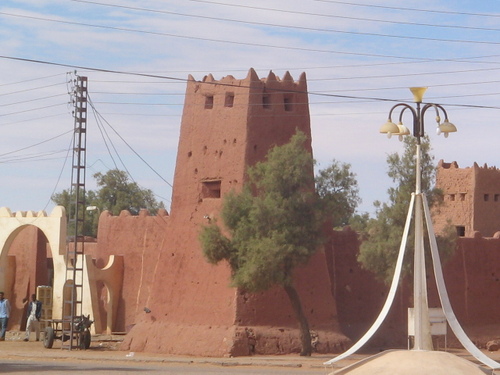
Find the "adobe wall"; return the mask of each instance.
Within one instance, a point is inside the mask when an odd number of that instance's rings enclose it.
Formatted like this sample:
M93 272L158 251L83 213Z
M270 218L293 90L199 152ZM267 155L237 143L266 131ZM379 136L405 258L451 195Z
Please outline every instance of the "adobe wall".
M459 321L469 325L490 324L500 324L500 237L492 238L481 237L478 232L473 238L460 238L455 255L444 267L444 274L451 302Z
M455 254L444 266L443 271L447 289L452 307L459 322L474 341L483 344L487 341L498 337L498 332L487 331L488 327L500 325L500 249L500 238L483 238L477 232L475 237L459 238ZM330 278L335 281L331 286L337 302L339 322L344 332L354 341L361 337L368 329L377 317L386 298L388 287L378 281L372 273L362 269L356 258L359 248L359 243L355 232L347 228L343 231L337 231L333 233L331 245L328 249L328 259L330 267ZM367 345L382 347L406 346L407 324L407 308L412 306L412 293L411 285L406 279L399 287L397 296L388 317L377 334ZM429 307L440 307L432 272L427 277L429 296ZM454 344L452 334L449 329L449 344Z
M256 353L286 353L299 351L300 347L296 328L297 324L288 299L281 289L275 288L267 292L251 294L230 287L230 271L225 264L214 266L207 263L202 256L197 236L201 224L184 225L184 228L172 224L173 218L166 215L150 216L145 212L140 216L131 216L125 210L117 218L103 211L99 222L97 251L92 254L96 258L98 267L105 264L109 254L124 255L124 282L115 331L123 330L130 332L125 341L126 348L133 351L143 350L147 351L180 354L212 355L217 356L250 354L246 328L251 328L256 336ZM341 333L332 304L329 283L322 277L327 274L324 254L321 250L305 268L297 270L296 284L312 329L319 333L321 342L318 350L325 352L339 352L347 347L348 341ZM146 306L150 313L143 311Z

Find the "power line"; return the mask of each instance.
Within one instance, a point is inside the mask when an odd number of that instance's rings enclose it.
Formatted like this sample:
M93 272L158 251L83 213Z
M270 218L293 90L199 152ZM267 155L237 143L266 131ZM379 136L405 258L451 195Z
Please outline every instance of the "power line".
M251 25L290 29L328 33L337 33L355 35L372 36L391 38L420 40L444 42L461 43L488 44L500 44L500 42L492 41L466 40L467 39L449 39L413 36L405 35L398 35L384 34L372 32L364 32L339 30L311 27L286 25L253 21L248 21L218 17L203 15L196 15L184 13L151 9L117 5L106 4L92 1L74 0L70 0L72 1L110 7L127 9L136 11L140 11L161 14L165 14L186 17L212 20ZM482 28L477 28L478 30L487 31L500 31L500 29ZM464 29L467 27L457 26L453 28ZM400 24L410 24L401 22ZM424 25L427 26L434 26L432 25Z
M5 107L8 106L23 104L32 102L44 100L48 99L62 96L66 96L68 94L64 93L66 94L57 94L49 96L42 97L33 99L25 100L17 102L3 104L1 105Z
M58 103L60 104L56 104L48 105L43 107L35 108L24 110L14 112L3 114L1 115L4 116L9 116L17 114L25 113L35 111L39 111L39 110L51 108L63 105L67 105L67 103Z
M128 28L91 24L72 21L59 20L46 18L23 15L11 14L13 13L0 12L0 14L15 17L33 19L41 21L51 22L96 28L111 30L121 31L168 37L218 43L237 45L244 45L254 47L261 47L274 49L321 53L336 54L352 56L358 56L399 59L423 61L436 61L436 59L423 58L419 57L391 55L370 53L317 49L303 47L283 46L259 43L253 43L210 38L190 36L181 35L169 33L149 31ZM491 42L494 44L500 44L500 42Z
M53 75L35 78L32 78L25 80L15 82L7 83L0 84L0 87L14 85L30 82L36 81L37 80L41 80L49 78L53 78L54 77L59 76L63 73L59 73Z
M160 178L171 187L173 187L171 183L169 182L162 176L133 148L116 130L107 120L102 117L96 109L91 100L89 98L89 102L92 108L97 114L113 131L124 143L138 158L142 161Z
M56 84L47 85L36 87L34 87L16 91L11 91L7 93L4 93L0 94L0 96L4 96L17 94L21 93L30 92L37 90L42 90L51 87L53 87L65 84L66 83L54 83Z
M400 10L429 13L444 14L465 15L469 16L488 17L499 18L500 14L480 13L449 11L437 10L423 9L404 7L385 6L381 5L367 4L363 4L343 1L333 0L312 0L312 1L341 4L361 7L376 8ZM199 1L197 0L187 0L190 1Z
M1 123L0 126L5 126L17 124L26 122L37 121L44 119L62 116L63 115L67 115L67 113L59 113L61 114L42 116L38 116L35 118L26 119L24 120L14 121L6 123Z
M104 72L122 75L127 75L144 77L168 80L173 80L181 82L188 82L188 80L175 77L152 74L148 74L142 73L121 71L108 69L84 67L74 65L51 62L40 60L22 58L0 55L0 58L33 63L68 67L76 69L82 69L90 71ZM308 95L326 96L338 98L361 100L392 102L401 101L398 99L394 99L375 97L370 97L349 95L331 94L319 92L308 91ZM242 87L244 86L224 83L217 81L213 82L197 81L202 84L214 85L231 87L233 86L238 87ZM498 109L499 107L492 106L483 108L491 108ZM16 112L18 113L23 113L31 110ZM286 90L289 92L293 92L293 90ZM282 91L280 88L275 91ZM463 105L462 106L467 107L467 105ZM268 90L272 90L269 87Z
M24 150L38 146L45 143L49 142L65 135L72 132L74 130L69 130L71 131L68 131L50 138L45 140L16 150L7 152L2 154L0 154L0 157L17 153Z

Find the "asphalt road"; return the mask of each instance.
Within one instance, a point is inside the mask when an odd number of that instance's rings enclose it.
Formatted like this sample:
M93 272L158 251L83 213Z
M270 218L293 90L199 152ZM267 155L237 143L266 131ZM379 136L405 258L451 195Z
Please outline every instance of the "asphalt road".
M293 355L269 356L258 356L225 358L178 356L149 353L131 353L118 350L118 341L111 337L95 337L90 348L86 350L75 350L69 351L58 348L48 349L44 348L41 342L22 342L23 333L15 332L9 332L6 341L0 343L0 374L28 375L47 374L90 374L95 375L114 374L164 374L168 375L181 374L261 375L276 374L328 375L339 368L352 364L373 354L355 354L340 361L335 368L325 367L321 364L335 356L314 354L310 357L301 357L297 354ZM471 361L477 363L464 349L448 349L447 351ZM500 352L487 352L483 350L493 360L500 361Z
M332 356L317 355L310 357L301 357L297 355L237 357L233 358L220 358L177 356L149 353L131 353L118 350L117 343L104 337L95 337L89 350L63 350L56 343L52 349L44 348L42 342L23 342L24 334L19 332L8 332L7 340L0 343L0 374L13 374L17 375L26 374L90 374L94 375L115 374L188 374L192 375L203 374L243 374L247 375L268 374L297 374L310 375L329 374L334 369L325 367L321 364Z
M168 375L181 374L198 375L205 374L238 375L295 374L310 375L327 374L328 372L324 369L279 367L269 366L232 366L228 367L207 364L203 365L191 364L179 364L165 363L161 364L129 363L128 364L108 362L104 363L93 363L77 361L78 362L68 361L51 361L36 359L27 359L21 360L18 359L14 360L1 360L0 367L0 373L21 375L46 374L91 374L95 375L120 374L164 374Z

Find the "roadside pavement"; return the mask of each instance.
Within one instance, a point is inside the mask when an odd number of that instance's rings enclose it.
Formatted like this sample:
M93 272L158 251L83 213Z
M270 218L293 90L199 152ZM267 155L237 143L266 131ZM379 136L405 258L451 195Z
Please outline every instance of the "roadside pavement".
M158 364L166 363L173 364L196 364L203 365L208 364L222 366L260 366L286 368L322 369L331 372L352 364L379 352L375 350L370 353L355 354L330 366L325 367L323 363L333 358L336 354L314 354L310 357L302 357L297 354L265 356L227 357L197 357L137 352L127 352L119 350L123 336L117 335L94 335L89 350L64 350L60 348L60 341L56 341L52 349L45 349L42 341L35 342L33 333L29 342L24 342L24 332L8 331L6 337L6 341L0 343L0 359L19 360L25 359L29 360L34 359L52 361L90 361L94 363L111 361L116 362L128 362ZM448 349L447 351L475 363L479 363L463 349ZM500 352L484 352L493 360L500 361Z
M176 364L196 364L203 365L208 364L222 366L264 366L269 367L323 369L331 371L353 363L367 356L355 354L334 367L329 366L325 367L323 363L331 359L335 355L314 354L310 357L302 357L297 354L265 356L260 355L240 357L196 357L165 354L121 351L119 348L124 336L116 335L94 335L89 350L73 350L61 349L61 341L55 340L53 349L48 349L43 346L43 341L36 342L33 332L29 342L24 342L24 332L8 331L6 335L6 341L0 343L0 359L31 359L54 361L91 361L95 363L108 361L117 362L131 362L157 364L165 363Z

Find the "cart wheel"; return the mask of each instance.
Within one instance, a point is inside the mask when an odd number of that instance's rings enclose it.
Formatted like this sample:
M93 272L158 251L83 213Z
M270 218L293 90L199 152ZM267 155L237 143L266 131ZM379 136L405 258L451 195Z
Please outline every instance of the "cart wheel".
M80 349L89 349L89 348L91 344L91 334L89 330L86 330L80 333L80 344L79 342Z
M55 336L54 329L51 327L46 327L44 337L43 344L45 348L52 348L54 341Z

